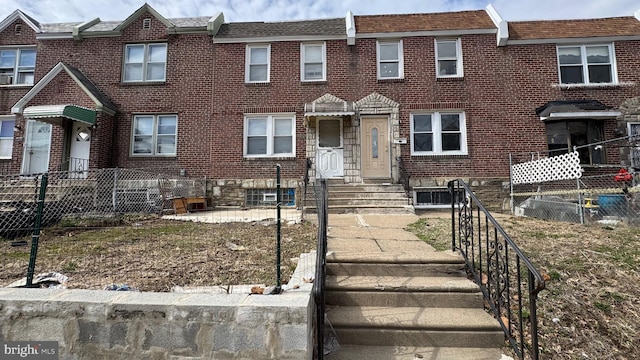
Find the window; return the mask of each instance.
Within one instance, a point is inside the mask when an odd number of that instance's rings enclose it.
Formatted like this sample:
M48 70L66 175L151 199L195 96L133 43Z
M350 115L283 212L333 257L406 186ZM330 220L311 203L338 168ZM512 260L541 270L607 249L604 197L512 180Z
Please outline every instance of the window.
M563 154L573 151L573 146L577 147L581 164L601 164L605 163L603 147L591 146L585 146L591 143L599 142L604 140L603 120L583 119L579 120L555 121L546 123L547 139L550 156L554 156Z
M123 82L143 82L166 81L167 44L159 43L155 44L129 44L125 46L124 69Z
M325 43L320 43L318 44L301 44L301 77L302 81L326 81L326 50Z
M270 82L270 44L265 45L247 45L246 52L245 82L250 83Z
M0 119L0 159L11 159L12 157L13 144L14 132L14 127L15 123L14 119Z
M0 85L9 85L13 84L24 85L33 85L34 80L34 76L36 56L36 48L0 48Z
M245 115L245 129L244 154L248 157L290 157L295 156L295 146L294 142L295 126L295 115L291 114L263 115L252 115Z
M460 38L456 39L435 39L436 65L436 73L437 77L463 77L462 64L462 52Z
M176 156L177 129L177 115L135 115L133 121L133 129L132 156Z
M434 113L411 114L412 155L467 155L465 119L464 113L448 113L432 112Z
M403 59L402 40L397 40L395 41L377 41L377 67L378 79L399 79L404 77L403 68Z
M428 188L414 187L414 208L450 208L452 200L451 195L448 188ZM465 191L461 189L456 189L455 191L456 207L465 200Z
M247 189L245 197L247 207L248 206L272 206L276 204L277 200L277 189ZM295 206L295 188L280 188L280 194L281 204L285 206Z
M615 70L613 49L612 45L583 45L581 46L560 46L557 48L560 79L561 84L582 84L605 83L617 83Z

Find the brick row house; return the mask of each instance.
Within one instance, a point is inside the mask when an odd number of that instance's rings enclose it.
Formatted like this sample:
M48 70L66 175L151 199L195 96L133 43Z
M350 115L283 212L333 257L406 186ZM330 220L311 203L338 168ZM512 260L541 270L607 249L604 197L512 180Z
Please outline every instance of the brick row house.
M0 23L0 167L6 173L31 174L54 170L77 170L108 167L183 169L185 175L211 178L213 195L232 205L256 202L274 188L275 165L281 164L285 190L293 197L309 166L309 178L334 178L355 184L373 180L397 183L408 176L410 186L422 195L416 202L437 205L447 180L461 177L478 186L503 190L509 176L509 153L536 151L562 151L577 146L620 137L640 129L640 12L632 16L598 19L506 22L490 5L485 10L397 15L355 16L350 12L343 18L298 21L225 23L223 15L168 20L146 4L122 21L108 22L96 19L80 23L42 24L18 9ZM623 164L626 159L619 153L586 148L579 153L582 164L596 167L604 163Z

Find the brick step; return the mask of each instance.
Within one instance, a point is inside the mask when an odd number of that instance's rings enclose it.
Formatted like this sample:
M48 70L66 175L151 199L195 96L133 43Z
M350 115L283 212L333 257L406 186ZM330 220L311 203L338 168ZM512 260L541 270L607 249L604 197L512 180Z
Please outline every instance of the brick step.
M422 252L418 254L411 252L332 252L327 255L327 263L348 263L371 264L459 264L464 266L464 259L458 254L452 251L433 251L431 252Z
M447 307L466 308L482 308L483 304L482 292L437 291L421 292L394 291L389 289L376 291L364 290L360 291L356 290L342 290L327 289L325 297L327 305L348 306L367 306L390 307L430 307L443 308Z
M335 205L329 206L328 211L329 214L345 214L349 213L364 214L407 214L414 213L413 207L405 204L406 205L386 205L382 206L370 205ZM304 211L311 214L317 213L317 208L314 206L305 206Z

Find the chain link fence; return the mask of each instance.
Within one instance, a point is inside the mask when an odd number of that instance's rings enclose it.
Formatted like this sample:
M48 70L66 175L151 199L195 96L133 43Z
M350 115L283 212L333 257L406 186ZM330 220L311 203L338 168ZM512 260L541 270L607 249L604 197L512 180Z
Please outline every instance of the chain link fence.
M636 152L635 138L624 138L611 141L575 147L573 152L559 154L555 151L517 154L510 154L511 162L511 208L515 215L585 224L595 222L612 225L622 223L640 227L640 189L633 156Z
M0 260L3 264L0 285L24 286L28 264L34 262L33 285L54 283L70 288L155 291L184 291L191 287L205 287L207 292L234 292L232 284L272 285L287 282L296 265L294 259L314 248L316 243L312 224L301 222L301 213L295 205L295 194L290 194L290 188L280 189L280 197L270 198L275 189L262 189L259 201L232 206L219 206L213 188L218 182L205 179L180 176L180 169L123 169L118 168L70 172L52 172L47 174L46 192L42 201L41 232L36 237L36 218L43 175L28 177L13 175L0 176ZM277 231L277 200L282 206L282 227ZM282 254L276 259L276 235L281 236ZM265 180L266 185L276 184L276 168L272 167L273 180ZM33 247L39 241L36 263ZM276 273L276 261L283 268ZM246 191L246 197L251 197L251 191Z

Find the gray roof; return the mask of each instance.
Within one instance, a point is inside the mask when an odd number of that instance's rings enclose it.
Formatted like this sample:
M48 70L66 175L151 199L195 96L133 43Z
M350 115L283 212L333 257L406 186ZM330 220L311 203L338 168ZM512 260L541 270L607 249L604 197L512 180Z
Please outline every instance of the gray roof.
M208 22L212 17L203 17L176 18L167 20L179 28L194 28L201 27L205 30ZM71 33L74 27L85 22L71 22L69 23L60 23L40 24L41 28L44 33ZM83 31L85 32L104 32L113 31L116 27L122 23L122 21L101 21Z
M216 35L217 38L242 38L265 37L294 36L317 36L346 35L346 26L344 18L335 18L333 19L275 22L256 22L234 23L224 23Z

